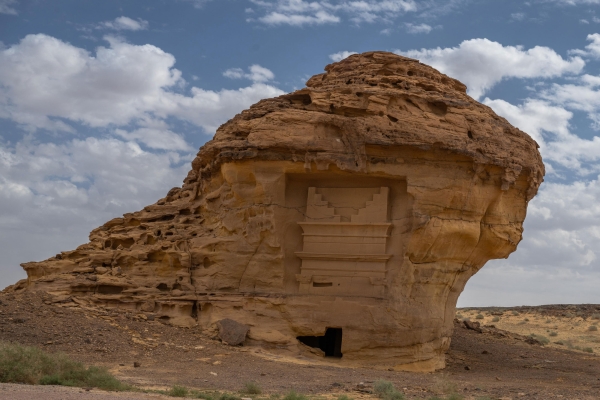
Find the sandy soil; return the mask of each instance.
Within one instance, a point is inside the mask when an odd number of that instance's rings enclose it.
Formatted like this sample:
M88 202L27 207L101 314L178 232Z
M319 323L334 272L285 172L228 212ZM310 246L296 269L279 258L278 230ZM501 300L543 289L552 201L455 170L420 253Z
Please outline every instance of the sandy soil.
M161 400L174 399L171 397L155 394L131 393L112 393L104 391L92 389L88 390L79 388L74 388L55 386L37 386L0 383L0 400L30 400L34 399L55 400L124 400L128 399L135 400Z
M566 348L575 351L600 354L600 307L593 305L549 305L537 307L519 307L508 309L493 308L471 309L458 309L456 318L463 319L468 319L479 322L483 325L494 325L498 328L523 335L534 335L544 341L548 340L547 346L553 348Z
M62 351L85 363L106 366L120 379L144 388L164 389L177 384L201 390L224 390L234 392L241 390L246 382L257 382L265 394L283 394L292 389L308 395L326 395L333 397L344 394L354 399L372 399L372 383L380 379L389 380L410 399L424 399L458 393L466 399L600 399L600 358L594 348L592 353L576 350L575 346L582 348L598 344L592 340L600 336L585 327L594 323L594 314L600 312L600 306L590 306L590 310L575 306L567 311L539 308L515 309L519 314L514 316L511 309L458 309L459 316L487 324L495 324L497 328L484 326L481 333L469 329L459 320L455 320L455 331L445 370L429 374L410 373L362 368L341 368L331 359L294 358L282 352L276 353L251 347L231 347L205 335L198 329L175 328L156 321L149 321L138 315L119 313L110 310L84 309L68 299L56 304L51 296L39 294L9 295L0 293L0 340L38 346L48 351ZM573 347L553 343L545 346L525 335L537 332L541 334L554 328L558 333L551 341L570 340ZM76 392L80 397L90 394ZM526 325L519 324L527 317ZM142 366L135 368L134 361ZM484 319L476 319L481 313ZM500 321L492 322L495 316Z

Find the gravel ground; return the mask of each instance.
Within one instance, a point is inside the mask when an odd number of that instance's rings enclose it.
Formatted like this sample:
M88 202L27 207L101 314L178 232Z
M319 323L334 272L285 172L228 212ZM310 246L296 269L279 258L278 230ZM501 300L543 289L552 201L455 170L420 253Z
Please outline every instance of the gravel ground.
M157 400L168 399L172 400L174 398L155 394L127 393L116 393L97 390L87 390L79 388L73 388L58 386L39 386L12 384L0 383L0 400L30 400L34 399L53 400L124 400L128 399L141 400Z
M528 343L523 336L493 328L484 328L483 333L467 329L457 321L450 349L447 356L447 368L436 373L424 374L360 368L342 368L327 359L316 360L279 354L254 347L235 347L224 345L196 328L186 329L168 326L156 321L147 320L143 316L81 306L68 299L57 301L47 294L27 293L17 295L0 293L0 340L38 346L49 352L61 351L86 364L106 366L119 379L142 388L164 389L177 384L200 390L215 390L238 392L246 382L255 381L266 394L283 394L292 389L308 395L328 395L335 398L343 393L355 400L374 398L370 392L375 381L382 379L390 381L410 399L429 399L434 396L443 397L449 393L458 392L466 399L600 399L600 359L599 355L544 347L535 343ZM0 391L0 399L84 399L161 398L129 393L118 394L49 387L16 386L26 394L19 391ZM107 397L83 397L94 395Z

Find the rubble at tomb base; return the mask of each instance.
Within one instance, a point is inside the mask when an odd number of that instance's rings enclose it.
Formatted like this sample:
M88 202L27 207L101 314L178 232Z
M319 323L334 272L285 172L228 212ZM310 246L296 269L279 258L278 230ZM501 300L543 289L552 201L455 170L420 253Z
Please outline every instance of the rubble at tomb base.
M155 204L114 219L91 232L90 242L45 261L22 264L29 277L7 290L40 290L57 295L67 295L79 302L135 311L174 325L197 326L216 337L224 319L248 328L244 344L282 349L309 357L331 356L339 364L422 371L442 368L452 332L456 300L467 282L488 260L507 257L520 242L527 205L543 180L544 166L534 140L467 95L465 85L415 60L382 51L354 55L326 67L326 72L310 78L305 89L255 104L220 127L214 138L201 148L181 188L175 188Z

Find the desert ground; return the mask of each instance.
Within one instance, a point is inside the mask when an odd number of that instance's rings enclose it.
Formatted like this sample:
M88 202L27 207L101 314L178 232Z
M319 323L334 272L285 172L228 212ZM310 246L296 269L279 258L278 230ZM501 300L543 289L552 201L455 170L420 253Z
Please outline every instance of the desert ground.
M241 397L262 398L276 398L294 390L311 398L336 399L344 395L354 400L375 398L372 385L379 380L390 381L408 399L600 399L600 333L594 327L600 323L600 305L565 305L507 308L473 308L457 310L454 332L445 370L426 374L362 368L340 368L333 359L324 358L318 361L306 358L296 358L276 348L264 349L249 346L231 347L205 335L198 328L177 328L152 320L143 314L129 314L106 309L82 307L70 298L58 298L40 292L19 294L0 293L0 340L39 347L49 352L62 352L89 365L105 366L119 379L141 388L162 390L178 385L196 389L226 391ZM112 393L73 388L0 384L0 399L121 399L164 398L156 394ZM247 382L254 382L263 390L261 395L249 396L238 393Z

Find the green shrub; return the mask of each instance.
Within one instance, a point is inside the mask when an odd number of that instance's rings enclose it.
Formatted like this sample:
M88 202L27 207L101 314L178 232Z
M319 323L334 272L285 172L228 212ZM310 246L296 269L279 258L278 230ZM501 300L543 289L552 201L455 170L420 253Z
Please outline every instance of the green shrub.
M532 333L530 336L531 337L537 340L543 345L545 345L549 343L550 342L548 338L542 335L537 335Z
M385 394L396 390L394 386L391 382L383 380L379 380L374 383L373 390L374 388L374 394L378 397L382 398Z
M374 383L373 387L375 395L380 398L386 400L404 400L404 395L396 389L392 383L388 381L383 380L379 380Z
M592 353L594 352L592 348L590 347L586 347L588 348L584 348L583 351L585 352Z
M210 400L241 400L240 397L230 393L223 393L216 391L204 391L190 390L189 395L190 397L199 399Z
M591 319L596 320L600 320L600 314L596 313L592 315L591 318Z
M7 383L17 383L74 386L81 387L94 387L106 390L131 390L130 386L124 384L116 379L104 368L92 366L87 368L82 364L72 360L63 354L51 354L34 347L0 342L0 382Z
M492 322L499 322L500 320L501 319L497 316L495 316L492 320Z
M484 319L484 316L481 314L477 314L475 318L478 319Z
M549 334L550 337L555 337L559 334L557 332L551 331Z
M521 314L517 311L513 311L511 312L513 316L517 316Z
M245 383L244 388L241 392L247 394L260 394L263 392L262 391L259 385L255 382L250 381Z
M189 393L189 390L185 387L176 385L172 387L168 393L169 396L176 397L187 397Z
M297 393L297 392L293 390L289 391L283 399L284 400L308 400L308 399L305 395Z
M219 398L219 393L217 392L202 392L195 390L190 390L190 395L192 398L208 400L215 400Z
M593 325L589 327L588 330L589 331L598 331L598 327L595 325Z
M353 399L346 395L342 395L338 397L337 400L353 400Z

